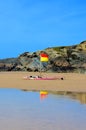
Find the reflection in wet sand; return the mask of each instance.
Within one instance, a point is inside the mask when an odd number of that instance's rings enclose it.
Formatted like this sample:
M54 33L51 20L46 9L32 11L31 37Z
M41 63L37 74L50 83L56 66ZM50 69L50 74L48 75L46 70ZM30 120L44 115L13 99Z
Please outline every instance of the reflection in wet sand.
M81 104L86 104L86 92L73 92L65 91L61 91L55 92L57 91L53 92L55 91L43 91L47 93L45 94L40 94L41 99L48 97L47 96L47 94L60 95L67 96L73 99L78 100L79 100ZM23 91L29 92L28 91L27 89L23 90L22 88L22 92ZM34 91L34 92L38 92L39 91ZM39 92L39 93L40 93L41 92Z
M86 130L86 106L79 103L74 100L70 100L72 99L76 99L82 102L82 103L86 103L86 95L85 93L81 94L82 93L61 92L52 92L42 91L41 94L45 93L44 94L46 95L48 93L47 99L46 97L41 103L40 98L40 92L36 91L32 92L33 91L28 91L26 90L22 91L14 89L0 89L0 129L3 130Z
M79 100L81 104L86 104L86 93L82 92L68 92L64 91L66 92L62 91L58 91L60 92L50 92L53 94L58 95L62 95L67 96L73 99L78 100Z
M42 100L46 98L47 98L48 94L48 92L46 91L40 91L40 99Z
M82 94L78 94L76 95L76 99L81 100L79 101L83 104L86 104L86 94L84 93Z

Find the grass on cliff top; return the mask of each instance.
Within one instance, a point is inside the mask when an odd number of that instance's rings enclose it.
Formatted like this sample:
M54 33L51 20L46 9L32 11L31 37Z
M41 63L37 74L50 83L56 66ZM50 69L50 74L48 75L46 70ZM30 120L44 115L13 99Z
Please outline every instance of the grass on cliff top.
M57 51L61 51L61 49L67 49L71 46L63 46L59 47L53 47L53 50Z

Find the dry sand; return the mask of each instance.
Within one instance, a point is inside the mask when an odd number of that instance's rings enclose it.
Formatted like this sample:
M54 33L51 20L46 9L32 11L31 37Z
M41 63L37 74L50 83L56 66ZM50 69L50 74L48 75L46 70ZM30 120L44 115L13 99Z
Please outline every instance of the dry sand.
M66 91L81 92L86 92L86 74L70 73L42 73L42 75L51 77L53 76L64 77L64 80L24 80L23 77L27 75L37 75L40 73L24 72L0 72L0 88L14 88L28 90L32 91L33 90L42 90L57 91Z

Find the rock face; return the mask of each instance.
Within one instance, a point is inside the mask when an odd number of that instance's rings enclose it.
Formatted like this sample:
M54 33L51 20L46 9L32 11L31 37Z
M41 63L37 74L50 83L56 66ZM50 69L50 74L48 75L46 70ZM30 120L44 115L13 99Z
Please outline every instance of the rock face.
M31 71L35 72L36 71L40 71L40 67L41 65L41 71L56 72L70 72L85 73L86 71L86 41L84 41L79 44L72 46L55 47L44 49L46 50L41 50L47 53L49 57L49 61L47 62L43 62L40 64L40 58L39 56L41 51L31 53L27 52L24 53L19 56L20 57L14 58L9 58L0 60L0 71Z

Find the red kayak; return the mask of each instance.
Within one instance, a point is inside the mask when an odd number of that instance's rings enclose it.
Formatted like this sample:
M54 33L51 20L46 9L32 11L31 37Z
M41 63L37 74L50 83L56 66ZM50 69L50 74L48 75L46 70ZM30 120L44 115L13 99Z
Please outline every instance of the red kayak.
M63 80L63 77L46 77L34 76L27 76L23 77L23 79L30 80L57 80L58 79Z

